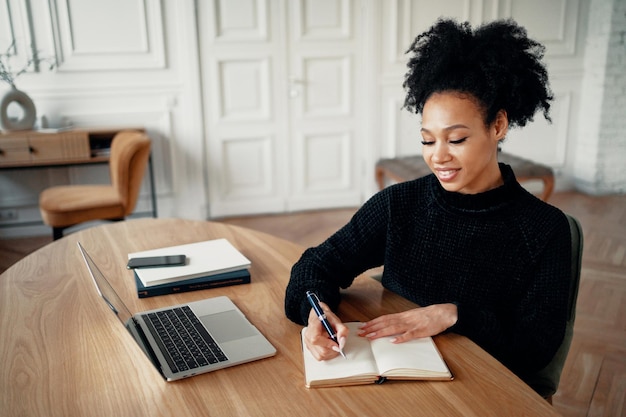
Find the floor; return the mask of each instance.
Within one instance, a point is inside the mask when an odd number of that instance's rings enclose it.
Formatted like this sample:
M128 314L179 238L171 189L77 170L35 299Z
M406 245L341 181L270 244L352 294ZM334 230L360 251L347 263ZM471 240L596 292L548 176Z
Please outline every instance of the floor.
M616 196L594 197L574 192L564 193L554 193L549 202L577 218L583 226L585 246L574 337L557 394L553 398L553 406L565 417L600 416L613 417L626 416L626 195ZM348 221L355 210L351 209L332 210L289 214L219 219L224 222L260 230L293 241L307 247L318 244ZM0 273L23 257L51 241L49 236L30 238L0 240Z

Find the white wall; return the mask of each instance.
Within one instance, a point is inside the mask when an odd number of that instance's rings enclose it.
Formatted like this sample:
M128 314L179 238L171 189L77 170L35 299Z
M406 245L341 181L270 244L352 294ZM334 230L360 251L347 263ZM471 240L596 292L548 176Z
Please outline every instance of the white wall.
M578 136L580 104L580 90L584 72L585 38L588 10L588 2L584 0L551 0L463 1L435 2L419 0L393 0L379 4L383 27L382 36L380 81L381 117L380 135L383 139L380 145L380 155L388 157L421 153L416 127L420 118L401 110L404 96L401 86L406 69L404 52L416 34L428 29L434 20L442 14L476 25L488 20L511 17L528 29L528 35L546 46L545 58L555 99L551 108L552 123L547 122L541 114L537 114L533 122L520 129L511 130L502 146L503 151L548 165L556 172L556 189L561 190L573 187L574 161Z
M30 95L36 104L38 116L45 115L51 124L71 123L79 127L125 126L146 128L152 139L159 217L173 216L197 219L206 218L207 204L206 197L203 125L195 9L194 0L161 1L157 0L60 0L52 2L45 0L7 0L0 3L0 50L5 51L13 37L17 44L16 63L23 62L32 54L29 44L34 41L41 56L55 58L59 65L52 71L42 70L24 74L17 79L16 86ZM105 166L83 168L0 171L0 208L18 208L18 220L0 223L0 236L49 233L49 228L41 226L6 227L14 223L24 224L40 222L38 210L38 193L46 187L59 184L108 181L108 171ZM146 179L136 212L149 212L149 189ZM29 3L33 32L29 28ZM7 24L9 14L13 20L13 25Z
M585 40L584 78L581 94L582 102L579 119L580 131L575 157L577 169L574 173L574 178L577 188L591 194L626 193L626 0L591 0L588 24L588 35Z
M16 84L33 98L39 113L55 124L67 119L77 126L144 126L154 141L153 149L159 216L201 219L211 216L211 205L226 207L211 185L219 182L221 173L208 164L214 129L207 125L213 99L202 62L210 62L211 48L201 49L203 32L198 25L197 0L3 0L0 4L0 51L5 51L13 37L17 42L17 61L25 62L31 53L29 46L34 40L41 55L56 57L58 68L23 74ZM473 0L442 3L431 0L380 0L359 2L358 24L363 27L359 49L362 88L357 87L361 111L360 165L358 186L364 199L374 190L373 165L378 157L420 152L411 115L398 111L403 99L400 85L404 71L401 53L419 30L435 18L426 12L446 8L476 23L486 19L513 16L529 28L530 35L545 35L551 79L557 99L553 110L554 125L538 123L523 130L524 137L508 139L509 151L551 165L557 171L557 189L576 187L588 193L624 192L626 188L626 147L624 101L626 91L624 39L625 2L621 0ZM0 171L0 209L18 209L18 220L0 221L0 237L49 233L49 229L40 225L37 204L39 192L50 185L108 180L105 167L36 170L32 171ZM304 0L251 0L237 3L246 8L285 9L298 1L305 7ZM148 187L144 187L137 211L149 210ZM544 18L549 9L560 19L557 25ZM214 8L218 1L201 0L203 8ZM283 25L270 36L285 36ZM351 0L336 0L344 6ZM16 222L21 226L7 227Z

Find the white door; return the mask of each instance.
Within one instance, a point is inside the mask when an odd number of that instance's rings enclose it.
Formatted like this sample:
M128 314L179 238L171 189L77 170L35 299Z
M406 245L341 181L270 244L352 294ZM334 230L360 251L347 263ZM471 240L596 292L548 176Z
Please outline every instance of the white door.
M198 11L207 147L207 171L211 217L359 205L361 201L359 137L362 133L358 121L362 112L355 95L363 82L359 69L363 50L360 22L361 5L359 0L220 0L198 2Z

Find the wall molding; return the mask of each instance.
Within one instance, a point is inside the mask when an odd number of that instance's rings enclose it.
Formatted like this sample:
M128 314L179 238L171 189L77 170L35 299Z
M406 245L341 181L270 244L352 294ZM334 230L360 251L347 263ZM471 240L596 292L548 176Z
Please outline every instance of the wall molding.
M118 13L103 13L95 19L98 10L90 10L83 16L78 15L81 11L85 12L87 7L93 8L94 4L75 10L81 2L69 4L70 0L58 0L49 2L48 16L51 21L55 40L55 54L57 59L59 72L104 71L166 68L162 4L160 0L129 0L113 2L109 1L100 3L99 7L119 7ZM97 29L110 30L106 43L101 42L101 33L92 33ZM101 27L108 22L108 27Z

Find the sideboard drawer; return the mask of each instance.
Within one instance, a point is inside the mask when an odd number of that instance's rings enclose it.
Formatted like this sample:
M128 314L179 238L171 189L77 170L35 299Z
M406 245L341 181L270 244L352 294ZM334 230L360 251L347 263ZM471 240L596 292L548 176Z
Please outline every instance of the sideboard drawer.
M88 161L91 157L88 132L84 131L74 131L51 134L45 133L14 133L2 135L0 139L0 166L25 165L43 165L48 163L71 162Z
M33 163L39 163L61 161L88 160L90 156L89 138L85 132L64 132L53 136L47 135L34 135L29 137L29 142L33 151L31 156Z
M9 137L0 139L0 165L7 165L17 163L22 163L30 161L31 157L29 145L27 137Z

